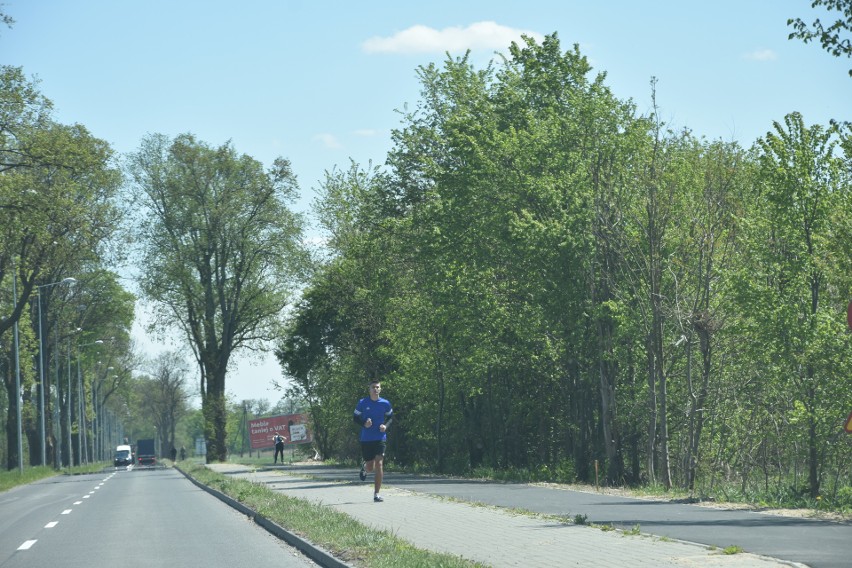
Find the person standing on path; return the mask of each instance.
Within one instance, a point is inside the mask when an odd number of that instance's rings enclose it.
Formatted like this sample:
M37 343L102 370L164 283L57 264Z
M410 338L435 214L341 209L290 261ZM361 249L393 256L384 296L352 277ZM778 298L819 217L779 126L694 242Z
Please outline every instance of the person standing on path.
M382 502L383 498L380 494L383 476L383 461L386 448L387 429L393 418L393 410L389 401L380 397L381 387L380 381L374 380L369 385L369 396L363 398L358 402L353 416L354 422L361 426L360 439L363 462L359 474L360 480L365 481L367 473L374 472L374 502Z
M277 434L272 438L275 444L275 448L274 463L277 464L278 457L280 453L282 464L284 460L283 456L284 454L284 450L285 438L281 434Z

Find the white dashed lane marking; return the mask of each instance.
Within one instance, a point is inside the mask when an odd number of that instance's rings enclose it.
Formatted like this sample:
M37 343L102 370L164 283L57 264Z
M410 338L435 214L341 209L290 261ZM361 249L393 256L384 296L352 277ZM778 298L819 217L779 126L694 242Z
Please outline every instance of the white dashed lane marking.
M27 540L19 546L17 550L28 550L33 547L37 540L36 538L32 540ZM89 498L98 489L105 484L103 483L112 477L111 475L102 482L86 495L81 498L85 499ZM58 525L58 521L52 521L43 527L47 529L56 527ZM69 515L72 511L72 509L66 509L60 514L65 515ZM80 505L84 501L75 501L73 505Z

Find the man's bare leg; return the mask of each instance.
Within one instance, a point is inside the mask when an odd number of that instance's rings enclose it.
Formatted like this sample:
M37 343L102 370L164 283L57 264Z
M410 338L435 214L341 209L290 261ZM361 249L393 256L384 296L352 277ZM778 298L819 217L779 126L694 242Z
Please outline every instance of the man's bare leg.
M383 479L383 455L378 455L374 458L373 462L375 474L374 481L374 492L377 497L379 495Z

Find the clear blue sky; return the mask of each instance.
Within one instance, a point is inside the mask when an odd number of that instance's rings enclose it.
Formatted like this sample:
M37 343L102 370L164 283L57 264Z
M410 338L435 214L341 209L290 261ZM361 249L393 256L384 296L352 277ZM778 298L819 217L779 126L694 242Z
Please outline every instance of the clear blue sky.
M0 28L0 63L18 66L41 81L41 92L55 103L57 121L82 124L121 153L134 151L147 133L175 134L190 132L213 146L231 140L236 149L269 165L277 155L291 160L303 193L297 208L307 211L324 171L356 162L382 164L390 147L390 131L400 125L397 110L419 101L416 67L472 50L472 62L481 67L522 33L540 38L556 31L565 51L576 43L619 98L632 98L642 113L650 109L650 78L657 77L657 101L663 120L711 139L735 140L748 147L791 111L801 111L807 124L826 124L832 118L852 120L852 80L847 73L852 61L833 57L816 45L787 39L789 16L810 20L821 15L810 8L811 0L718 0L714 2L613 0L609 1L568 0L508 2L497 0L364 1L252 0L225 2L218 0L1 0L5 12L17 21L11 29ZM279 398L269 381L281 377L277 364L269 357L258 363L242 362L227 387L238 398ZM150 342L135 331L143 347Z

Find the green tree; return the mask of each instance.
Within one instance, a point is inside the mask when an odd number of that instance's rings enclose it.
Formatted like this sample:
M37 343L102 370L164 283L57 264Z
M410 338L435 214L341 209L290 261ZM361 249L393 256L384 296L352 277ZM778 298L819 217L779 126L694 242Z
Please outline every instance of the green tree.
M720 334L725 322L732 314L722 281L724 268L734 261L735 217L742 212L742 197L750 180L747 156L736 144L720 142L703 143L690 139L684 148L686 168L692 175L683 182L682 190L685 194L682 220L674 229L677 233L677 247L666 268L672 276L672 298L668 311L674 323L674 335L681 334L673 343L682 351L674 350L675 374L683 379L678 395L687 403L687 420L683 434L682 453L679 458L683 473L683 486L693 490L705 446L702 439L709 412L717 403L712 394L723 377L719 357L722 352Z
M188 412L188 401L190 397L189 367L178 352L164 352L155 357L150 363L148 381L138 381L136 400L139 401L140 409L152 420L159 438L164 455L168 455L172 448L177 448L176 434L178 423Z
M128 382L133 371L138 365L130 334L134 316L136 296L121 287L118 274L94 265L74 272L77 282L68 292L67 301L57 306L52 319L59 323L59 348L49 350L57 355L65 380L58 383L60 398L62 440L68 440L67 429L70 423L73 430L71 440L75 461L83 454L81 433L85 433L87 445L89 432L86 425L87 416L80 416L80 395L84 396L82 406L89 411L94 389L99 404L110 407L111 412L124 424L128 416ZM104 368L113 367L113 372L95 376L92 372L99 360ZM62 460L69 461L70 453L65 451ZM105 457L109 460L111 449L105 448ZM71 420L66 414L71 411ZM78 368L80 373L78 386Z
M35 84L27 81L19 68L1 67L0 72L0 170L3 174L0 185L0 279L16 271L19 285L18 302L13 308L11 317L0 322L0 334L5 333L19 317L34 293L36 285L47 282L61 270L75 270L84 262L92 263L102 257L107 242L114 234L119 224L119 213L112 201L121 182L120 172L114 167L112 150L105 142L93 137L81 125L65 126L50 121L51 103L38 92Z
M806 452L809 492L813 498L819 495L826 449L848 396L848 389L844 389L844 338L840 314L847 299L840 285L848 290L849 277L837 271L836 259L849 255L842 239L838 239L832 220L848 225L848 211L838 211L849 202L849 171L838 152L838 127L806 126L800 114L791 113L758 143L760 171L756 210L748 227L750 255L741 275L739 296L742 311L748 314L763 335L762 355L755 354L764 365L762 374L771 376L782 389L770 400L771 412L784 414L791 430L789 439L799 439Z
M138 205L139 266L146 267L138 279L143 296L154 303L155 325L161 329L171 324L179 328L192 349L201 374L200 392L206 424L208 461L220 461L226 458L226 412L225 381L232 354L242 348L255 350L276 337L281 318L292 291L307 266L307 255L301 243L303 220L285 205L296 197L297 184L288 162L280 157L266 173L260 163L248 156L238 154L228 143L215 149L186 134L171 140L161 135L149 136L130 158L129 169L136 188L135 201Z
M0 208L0 281L7 282L16 278L17 302L9 311L11 316L0 321L0 336L6 336L36 296L37 287L89 270L106 256L109 239L114 238L121 216L113 201L122 178L113 161L113 153L108 144L94 137L81 125L65 126L51 120L51 104L38 90L36 84L27 80L20 68L2 66L0 70ZM52 317L45 319L43 360L49 363L57 351L53 326L58 320ZM47 287L42 295L42 309L45 314L51 314L51 298L56 290ZM5 387L10 394L14 391L14 374L6 375ZM47 406L52 405L51 391L45 390ZM65 326L77 317L70 314L63 319ZM8 411L13 415L17 411L11 404ZM39 322L29 318L37 330ZM10 401L17 401L19 397L10 395ZM6 436L14 435L10 426Z
M0 9L0 22L11 28L15 21L12 17L5 12L5 10ZM1 9L5 4L0 4Z
M290 375L292 388L286 393L289 397L303 401L311 417L314 442L321 455L354 458L357 454L357 440L351 420L351 413L358 398L364 395L364 385L372 378L389 379L395 367L393 356L387 351L388 341L385 333L389 299L397 292L397 268L394 249L394 208L386 199L390 185L385 175L370 164L365 170L353 163L347 170L334 169L327 172L313 206L321 228L327 236L329 255L315 272L311 284L305 289L276 352L285 374ZM393 437L390 444L396 444L399 437Z
M852 38L842 35L852 33L852 0L814 0L811 4L812 8L824 7L827 11L836 11L842 13L834 22L826 26L818 17L809 25L800 18L792 18L787 21L787 26L793 26L794 31L789 34L788 39L800 39L806 43L818 38L823 49L836 57L844 56L852 58ZM848 74L852 77L852 68Z
M763 153L670 130L654 116L637 116L634 103L617 100L576 47L563 53L555 36L514 44L502 62L478 71L465 56L420 68L422 99L394 133L387 174L353 168L329 173L317 208L332 251L305 291L276 354L310 410L323 455L352 458L351 403L363 393L363 379L379 374L398 413L389 448L392 459L449 472L482 467L526 469L531 478L591 480L600 468L605 483L633 483L646 480L697 488L739 475L744 489L758 468L767 480L775 467L778 481L796 471L797 447L808 447L809 419L817 425L813 446L822 465L842 459L828 435L844 394L839 371L848 361L848 340L832 324L818 325L810 340L794 344L814 366L809 375L804 358L764 344L787 345L778 331L801 328L806 314L775 321L764 306L777 304L781 281L787 291L802 251L780 241L786 216L813 191L790 199L795 207L772 208L767 185L792 191L792 179L830 179L831 207L820 211L820 251L813 261L822 269L819 321L828 322L850 288L848 165L851 145L843 125L832 126L831 150L808 153L791 135L788 145L814 172L779 166ZM801 370L797 385L787 380Z
M353 360L357 358L357 346L347 344L345 318L346 302L352 298L347 293L338 293L323 276L331 267L326 267L315 272L311 287L305 290L291 317L286 331L276 350L276 356L290 381L289 393L304 400L311 418L314 442L321 455L328 457L339 455L347 457L345 440L349 437L349 422L343 420L351 411L356 394L352 382L360 373L353 368Z

